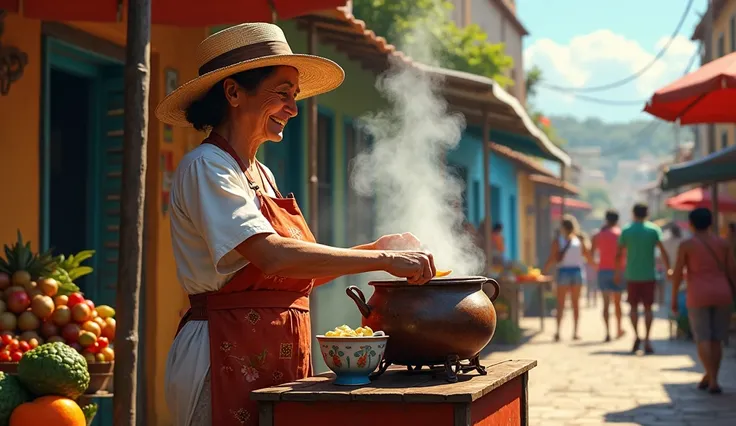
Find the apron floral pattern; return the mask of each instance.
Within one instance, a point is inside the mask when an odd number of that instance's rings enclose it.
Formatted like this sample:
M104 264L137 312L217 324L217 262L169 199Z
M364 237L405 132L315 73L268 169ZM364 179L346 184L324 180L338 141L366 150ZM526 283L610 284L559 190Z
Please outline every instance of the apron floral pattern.
M179 329L189 320L207 320L210 338L212 425L225 426L258 425L258 408L256 402L250 400L250 391L312 376L311 349L311 332L308 297L315 281L266 275L251 263L242 269L219 291L190 296L191 308L182 319ZM213 132L203 143L213 144L231 155L238 163L261 203L261 212L280 236L311 242L315 240L294 198L283 198L266 172L261 170L278 197L271 197L255 184L247 172L247 168L225 139Z

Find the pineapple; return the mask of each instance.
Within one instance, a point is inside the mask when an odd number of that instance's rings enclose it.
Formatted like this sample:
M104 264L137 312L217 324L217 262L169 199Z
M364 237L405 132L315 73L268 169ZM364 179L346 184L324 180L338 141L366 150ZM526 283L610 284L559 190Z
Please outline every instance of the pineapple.
M45 252L35 253L31 250L30 242L24 243L20 230L17 231L18 241L9 247L5 244L4 248L6 259L0 258L0 271L8 274L11 278L13 285L22 286L27 286L31 281L47 275L51 273L55 267L55 262L50 250Z

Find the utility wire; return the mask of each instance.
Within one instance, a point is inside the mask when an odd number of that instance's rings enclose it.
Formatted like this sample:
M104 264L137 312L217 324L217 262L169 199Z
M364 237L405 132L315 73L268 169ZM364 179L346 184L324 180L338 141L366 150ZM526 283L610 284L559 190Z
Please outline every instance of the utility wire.
M649 100L612 100L572 93L570 95L574 97L575 99L609 106L625 106L642 105L646 104ZM693 54L689 60L683 73L683 76L689 73L696 60L699 56L701 52L700 47L693 52ZM559 92L566 92L563 90L559 90L551 87L543 86L543 88Z
M648 70L665 54L680 31L688 15L694 0L689 0L685 10L682 15L676 28L667 42L649 63L633 74L625 78L604 85L585 87L566 87L548 84L543 81L539 82L540 87L544 87L553 90L569 92L591 92L607 90L613 88L626 84L638 78Z

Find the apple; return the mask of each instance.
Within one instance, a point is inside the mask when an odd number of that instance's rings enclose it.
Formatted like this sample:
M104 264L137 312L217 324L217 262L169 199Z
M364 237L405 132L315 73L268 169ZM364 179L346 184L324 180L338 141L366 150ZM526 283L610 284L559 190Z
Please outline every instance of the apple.
M59 335L59 329L57 325L50 321L46 321L48 322L45 322L41 325L40 332L43 337L50 338L48 337Z
M68 324L71 320L71 311L66 305L60 305L62 306L57 306L52 315L51 319L56 326L62 327Z
M97 340L97 342L100 348L103 349L109 347L109 339L105 337L99 337Z
M55 306L60 306L69 304L68 303L68 296L64 295L58 295L60 296L56 296L54 299Z
M31 311L38 317L42 319L46 319L50 317L55 310L55 306L52 298L48 296L42 295L37 295L32 298L31 303Z
M102 336L107 337L110 341L114 341L115 337L116 327L116 320L113 318L106 318L105 321L106 322L105 326L102 331Z
M114 361L115 355L113 349L109 347L105 347L107 348L102 348L99 353L103 355L105 358L105 362L110 362Z
M20 314L18 318L17 325L20 330L25 331L30 331L38 329L41 325L39 318L30 311L25 311Z
M69 323L62 328L61 336L65 341L69 343L73 343L77 342L80 334L80 329L79 325L73 323Z
M29 307L31 302L28 295L25 291L14 291L7 297L7 301L8 309L12 312L18 314L24 311Z
M4 290L6 289L11 285L11 281L10 277L7 273L1 272L0 273L0 290Z
M52 278L43 278L38 281L38 288L47 296L53 297L57 294L59 286L57 281Z
M83 323L92 319L91 316L91 310L87 304L83 303L72 305L71 310L72 318L75 322L79 323Z
M0 331L5 331L10 332L14 331L17 325L17 319L16 315L10 312L7 312L0 314ZM5 336L3 336L3 343L8 344L5 341Z
M78 292L69 295L68 298L67 306L71 308L76 305L82 303L84 303L85 300L82 294Z
M98 338L101 336L102 329L98 323L94 321L90 320L83 323L81 328L83 330L91 332Z

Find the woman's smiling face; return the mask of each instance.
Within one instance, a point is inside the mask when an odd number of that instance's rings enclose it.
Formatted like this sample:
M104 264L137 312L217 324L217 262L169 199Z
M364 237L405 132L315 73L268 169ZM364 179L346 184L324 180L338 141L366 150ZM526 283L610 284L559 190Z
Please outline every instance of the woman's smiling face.
M298 81L300 76L295 68L288 66L278 66L275 71L262 81L255 93L242 93L245 97L245 101L240 105L239 118L245 121L247 125L258 139L280 142L283 137L283 131L289 119L297 115L298 111L296 101L299 91Z

